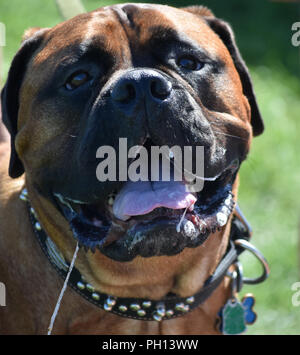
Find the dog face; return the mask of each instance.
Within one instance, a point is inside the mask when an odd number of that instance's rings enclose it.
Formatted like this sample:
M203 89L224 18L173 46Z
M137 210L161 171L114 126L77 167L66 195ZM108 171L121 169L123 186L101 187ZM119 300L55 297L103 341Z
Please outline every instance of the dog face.
M232 205L231 189L236 177L238 168L247 155L252 135L261 134L263 127L248 73L235 44L232 32L227 24L215 18L206 8L196 7L180 9L159 5L126 4L106 7L87 14L80 15L53 28L33 31L25 41L14 59L2 97L3 117L12 137L12 152L9 175L16 177L26 171L26 179L30 180L39 193L48 199L67 220L75 238L83 245L93 250L98 247L102 253L118 261L132 260L136 256L175 255L187 247L195 247L201 244L213 230L226 224ZM152 146L157 146L204 147L204 172L206 178L202 192L190 193L182 190L184 183L142 182L107 181L99 182L95 173L100 160L96 153L100 146L111 146L120 156L119 140L126 137L128 149L138 145L149 151ZM176 230L184 210L192 204L194 208L186 211L185 228ZM169 198L175 192L175 198Z

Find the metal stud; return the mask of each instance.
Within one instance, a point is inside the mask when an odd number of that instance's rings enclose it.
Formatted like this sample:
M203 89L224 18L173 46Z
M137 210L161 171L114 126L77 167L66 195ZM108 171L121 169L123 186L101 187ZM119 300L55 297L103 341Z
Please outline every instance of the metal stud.
M186 303L191 304L195 301L195 299L192 295L190 298L189 296L186 300Z
M175 309L178 311L183 312L185 308L185 307L184 303L179 303L175 305Z
M141 309L137 311L138 316L141 316L142 317L146 315L146 311L142 309Z
M94 287L90 284L86 284L86 288L90 293L91 291L91 293L95 291Z
M39 231L43 230L42 229L42 228L39 222L36 222L35 225L35 229Z
M142 307L144 308L148 308L151 307L151 303L152 305L151 301L145 301L142 303Z
M19 198L23 201L27 201L28 200L26 196L22 194L20 194Z
M165 315L165 306L163 304L159 304L161 305L158 305L156 312L157 315L161 317L164 317Z
M160 322L162 319L162 317L155 313L153 315L153 319L156 321Z
M166 316L168 317L172 317L174 315L174 311L170 309L171 310L167 310L166 312Z
M189 312L190 308L189 305L184 305L183 313L184 312Z
M100 297L101 296L97 293L96 292L92 293L92 298L97 301L99 301Z
M37 219L37 215L33 207L30 207L30 211L33 216Z
M85 289L85 287L84 283L83 283L79 281L78 283L77 281L77 287L81 290Z
M116 303L116 300L110 296L106 299L106 303L109 307L113 307Z
M21 200L26 201L28 200L28 193L26 188L24 188L21 192L21 193L19 197Z
M137 311L141 309L139 308L141 308L139 304L135 303L134 303L130 305L130 309L134 311Z
M112 307L107 305L105 302L104 306L104 310L109 311L113 310L112 309Z
M118 307L121 312L126 312L127 311L127 307L125 305L121 305Z

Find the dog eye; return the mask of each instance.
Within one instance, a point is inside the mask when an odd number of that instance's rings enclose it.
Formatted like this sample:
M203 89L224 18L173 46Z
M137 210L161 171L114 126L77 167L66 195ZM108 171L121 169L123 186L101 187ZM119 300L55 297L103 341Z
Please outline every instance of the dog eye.
M86 83L86 82L90 80L90 78L89 74L83 71L81 71L73 74L69 77L64 86L68 90L74 90Z
M183 56L178 59L177 64L180 68L182 68L186 70L195 71L200 70L204 65L204 63L202 63L195 58L191 56Z

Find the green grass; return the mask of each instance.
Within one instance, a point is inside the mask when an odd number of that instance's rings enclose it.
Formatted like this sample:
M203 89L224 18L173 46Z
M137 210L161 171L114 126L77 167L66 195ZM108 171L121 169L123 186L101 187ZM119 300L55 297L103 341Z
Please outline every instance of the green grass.
M258 320L253 326L249 326L249 334L300 334L300 307L293 307L291 302L292 292L291 287L294 282L300 281L297 253L298 227L300 216L300 145L299 141L300 123L300 99L299 60L296 49L290 45L290 26L297 18L296 5L272 4L266 1L248 1L232 0L224 2L213 0L201 1L213 8L214 12L231 22L236 31L239 45L250 67L258 100L265 123L266 129L264 134L254 139L250 157L242 164L239 203L254 231L253 242L265 255L271 266L271 274L268 280L261 285L244 287L242 294L246 292L253 292L257 298L256 310L258 314ZM50 0L45 1L33 0L22 1L21 0L0 1L0 22L6 23L7 37L7 45L4 49L4 76L6 76L10 62L19 45L22 33L27 27L38 26L45 27L52 26L61 21L54 2ZM251 256L245 255L242 257L246 274L255 276L261 269ZM88 11L98 7L104 2L93 0L85 0L84 3ZM184 1L176 1L172 4L184 5ZM106 5L115 1L105 1Z
M254 139L251 153L248 160L243 164L241 171L241 181L239 201L242 208L254 228L253 243L261 249L269 262L271 267L271 274L269 279L264 283L258 286L250 286L244 289L257 295L258 322L252 327L251 333L270 333L300 334L300 307L293 307L291 301L292 294L291 287L293 283L300 280L297 259L298 226L300 219L300 184L300 167L299 142L300 122L299 118L300 106L300 87L299 80L287 73L285 69L281 67L272 70L265 67L260 67L251 70L260 107L265 121L266 129L263 135ZM249 274L260 273L259 268L254 263L252 258L248 257L246 261L251 264L249 268Z

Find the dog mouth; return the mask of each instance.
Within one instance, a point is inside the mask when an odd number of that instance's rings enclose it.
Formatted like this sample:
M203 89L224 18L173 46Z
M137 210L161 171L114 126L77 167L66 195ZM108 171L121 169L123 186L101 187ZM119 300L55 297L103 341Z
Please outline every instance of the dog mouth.
M138 255L145 257L179 254L185 247L194 248L202 244L210 234L226 225L234 207L234 197L232 191L232 187L239 166L235 160L214 178L203 178L204 182L203 189L199 192L191 192L187 183L170 179L170 181L129 181L124 184L119 191L114 191L109 194L105 202L91 203L75 200L58 193L54 194L60 210L68 222L74 237L85 250L94 252L97 248L105 255L117 261L131 261Z

